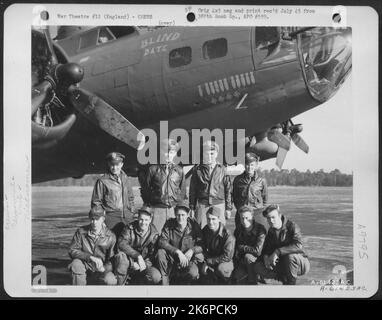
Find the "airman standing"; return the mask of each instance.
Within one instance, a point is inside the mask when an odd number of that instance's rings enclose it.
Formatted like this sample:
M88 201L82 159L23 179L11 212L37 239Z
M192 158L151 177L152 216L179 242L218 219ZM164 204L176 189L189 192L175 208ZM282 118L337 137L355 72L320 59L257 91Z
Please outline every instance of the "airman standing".
M133 221L134 207L134 196L131 184L129 178L122 169L124 157L121 153L115 152L107 154L106 159L108 168L108 172L98 179L95 184L91 201L91 207L101 207L105 209L106 213L105 223L116 235L118 237L125 225Z

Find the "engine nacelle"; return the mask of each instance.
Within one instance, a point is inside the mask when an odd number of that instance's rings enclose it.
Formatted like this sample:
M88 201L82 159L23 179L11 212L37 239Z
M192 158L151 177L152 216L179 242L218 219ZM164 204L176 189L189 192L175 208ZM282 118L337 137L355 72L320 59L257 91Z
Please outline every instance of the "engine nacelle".
M260 157L260 160L266 160L271 158L275 158L277 156L278 146L277 144L273 142L268 140L266 131L265 133L262 133L255 136L256 140L256 143L251 143L247 148L247 152L252 152L256 154Z
M32 144L33 148L40 149L44 149L52 147L65 137L75 122L77 118L75 114L70 114L63 122L58 125L52 127L48 127L44 126L38 124L33 121L31 122L32 130Z

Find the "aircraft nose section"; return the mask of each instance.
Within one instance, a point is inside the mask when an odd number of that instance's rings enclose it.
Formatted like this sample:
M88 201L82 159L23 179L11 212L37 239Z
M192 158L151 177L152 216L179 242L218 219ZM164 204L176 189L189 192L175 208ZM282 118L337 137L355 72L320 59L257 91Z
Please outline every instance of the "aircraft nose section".
M351 28L319 27L321 28L314 28L299 34L297 39L300 59L301 64L303 68L304 77L308 88L312 96L319 101L323 102L329 99L340 87L350 73L352 65L352 55L351 32Z
M84 76L84 68L78 64L76 63L65 63L67 64L59 65L57 68L56 73L58 80L70 84L75 84L82 81L82 80Z

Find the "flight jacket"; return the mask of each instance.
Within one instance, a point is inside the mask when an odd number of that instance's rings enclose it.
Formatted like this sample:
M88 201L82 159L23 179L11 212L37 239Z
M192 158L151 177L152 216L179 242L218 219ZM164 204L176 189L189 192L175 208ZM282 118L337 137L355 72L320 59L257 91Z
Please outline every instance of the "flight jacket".
M226 172L226 167L217 163L210 176L208 165L201 164L196 166L192 169L193 171L191 178L189 192L189 204L191 209L195 210L198 201L206 202L209 205L215 205L225 203L225 210L232 210L231 195L231 181Z

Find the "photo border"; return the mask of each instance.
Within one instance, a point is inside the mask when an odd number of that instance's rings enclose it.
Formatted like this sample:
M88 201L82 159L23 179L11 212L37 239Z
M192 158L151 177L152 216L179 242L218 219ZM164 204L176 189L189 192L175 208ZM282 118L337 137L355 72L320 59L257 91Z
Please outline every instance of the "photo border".
M34 297L105 296L129 297L126 293L128 287L88 287L54 286L58 291L54 293L43 293L31 292L31 187L30 160L31 142L29 116L19 118L20 114L25 115L30 113L24 112L30 104L30 55L24 52L30 52L30 30L31 22L35 17L33 10L38 4L24 5L16 4L7 8L4 14L4 188L4 288L11 297L30 296ZM298 286L294 288L278 286L261 286L261 292L256 296L252 287L236 295L236 290L241 291L242 287L230 286L229 295L222 291L212 287L201 286L206 297L239 297L262 297L371 297L378 289L379 246L378 217L378 182L376 172L379 160L378 141L378 73L375 67L378 63L378 15L374 9L365 7L346 7L347 15L347 25L353 28L353 61L352 80L354 111L354 184L353 188L354 241L354 285L366 286L366 291L353 292L335 291L322 293L314 286ZM146 287L131 287L135 298L139 288L142 297L181 297L182 290L187 290L187 297L200 297L200 286L187 287L175 286L164 288L144 286ZM366 225L367 229L368 248L367 253L370 258L366 262L359 258L359 239L357 231L358 224ZM11 251L15 239L22 244L23 249L20 255ZM319 25L310 19L304 24L297 24L302 26ZM322 25L328 26L328 20L321 17ZM45 5L49 11L54 10L53 5ZM27 260L29 265L16 263ZM325 12L322 16L327 16L328 8L323 8ZM90 5L83 5L87 12ZM185 10L185 5L179 5L181 9ZM274 25L284 25L278 21ZM19 152L25 149L25 155ZM49 21L53 25L60 24Z

